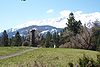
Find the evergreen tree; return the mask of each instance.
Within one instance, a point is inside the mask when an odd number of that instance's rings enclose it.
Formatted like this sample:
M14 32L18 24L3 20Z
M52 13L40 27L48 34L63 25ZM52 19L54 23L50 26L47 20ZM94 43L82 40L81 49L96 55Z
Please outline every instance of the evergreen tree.
M9 38L9 46L12 46L12 38Z
M59 36L57 32L56 31L53 35L53 44L57 46L55 47L59 47Z
M14 37L15 41L14 39L15 43L15 46L21 46L22 42L21 37L18 31L17 32L15 35L15 39Z
M5 29L2 36L2 42L3 46L8 46L8 35Z
M45 46L48 47L53 47L52 42L51 44L52 38L52 34L49 32L47 32L46 37Z
M94 45L95 45L95 49L100 51L100 27L95 27L93 30L93 36L92 40Z
M45 38L42 36L41 35L40 46L45 47Z
M35 34L36 36L36 30L33 30L29 33L31 33L30 36L30 45L34 47L38 46L36 44L36 39L35 41L36 37Z
M15 38L14 35L11 39L11 46L15 46Z
M0 46L2 46L2 37L0 37Z
M80 20L78 21L75 20L74 15L75 14L71 13L69 14L68 23L66 23L67 25L68 30L72 32L73 32L74 35L78 34L79 33L80 33L81 26L82 24Z

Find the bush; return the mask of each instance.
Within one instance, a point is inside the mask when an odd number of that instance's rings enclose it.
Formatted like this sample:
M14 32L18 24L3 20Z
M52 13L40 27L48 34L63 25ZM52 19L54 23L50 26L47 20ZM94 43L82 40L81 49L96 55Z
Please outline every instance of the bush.
M22 43L22 46L29 46L30 45L28 41L26 41Z
M95 61L91 58L90 58L85 55L84 54L82 60L80 57L79 62L79 66L82 67L97 67L95 65Z
M73 67L73 63L68 63L69 67Z
M78 62L78 66L76 64L76 67L96 67L100 67L100 54L98 55L97 56L97 61L95 61L91 58L87 57L84 53L83 58L80 58ZM69 67L73 67L73 63L69 63Z

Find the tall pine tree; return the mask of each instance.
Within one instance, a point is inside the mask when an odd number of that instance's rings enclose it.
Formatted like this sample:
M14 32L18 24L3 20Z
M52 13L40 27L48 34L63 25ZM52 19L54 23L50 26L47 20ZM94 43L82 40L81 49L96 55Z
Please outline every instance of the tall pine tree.
M45 46L48 47L53 47L52 42L51 44L52 38L52 34L49 32L48 31L46 35Z
M4 46L8 46L8 35L5 29L2 36L2 45Z
M96 50L99 50L100 52L100 26L96 26L95 24L95 26L92 31L93 31L93 36L92 40L94 45L95 45Z
M59 45L59 38L60 38L57 32L56 31L53 35L53 42L55 46L56 44L56 47L59 47L60 43Z
M21 46L22 42L21 37L18 31L17 32L15 35L15 39L14 37L15 41L14 39L15 43L15 46Z
M75 20L74 15L75 14L71 13L69 14L68 23L66 23L67 25L68 30L72 32L73 32L74 35L78 34L79 33L80 33L81 26L82 24L80 20L78 21Z

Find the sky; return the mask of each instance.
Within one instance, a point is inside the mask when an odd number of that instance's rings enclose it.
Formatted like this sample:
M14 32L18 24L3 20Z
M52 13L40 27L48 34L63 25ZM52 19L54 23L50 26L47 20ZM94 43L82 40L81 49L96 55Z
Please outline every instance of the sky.
M86 16L92 16L92 20L95 15L95 18L99 18L100 14L100 0L28 0L24 1L18 0L1 0L0 3L0 32L4 30L6 30L12 28L17 28L19 26L29 25L34 24L35 26L35 24L39 25L41 22L41 25L45 24L46 26L46 24L50 25L55 24L54 26L56 26L56 23L52 23L56 20L63 16L67 15L71 12L73 12L78 15L75 16L81 19L84 18L84 14ZM62 24L62 28L64 25L65 24ZM81 17L81 18L79 17L80 15ZM65 22L67 21L62 21Z

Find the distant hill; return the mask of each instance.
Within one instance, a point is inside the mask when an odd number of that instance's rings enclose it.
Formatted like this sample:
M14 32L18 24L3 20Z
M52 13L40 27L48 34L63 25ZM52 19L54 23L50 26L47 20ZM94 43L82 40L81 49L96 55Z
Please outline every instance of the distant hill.
M44 35L48 32L48 31L52 33L57 32L58 32L58 33L62 31L62 28L58 28L51 26L47 25L41 26L33 25L31 26L25 27L18 29L17 30L12 28L7 30L8 36L10 37L14 36L17 31L19 31L20 35L22 36L26 36L29 32L30 30L35 29L40 32L39 33L39 34ZM2 33L0 33L0 36L2 36Z

